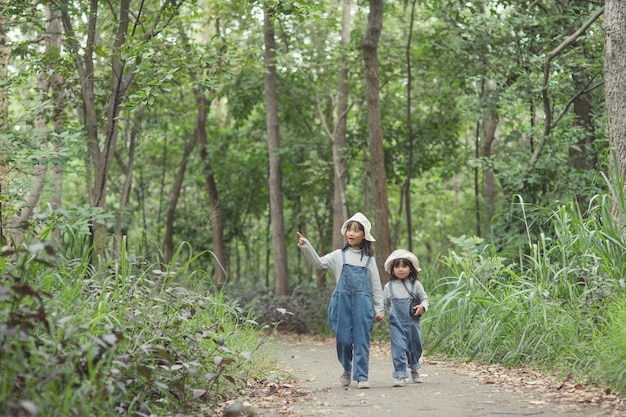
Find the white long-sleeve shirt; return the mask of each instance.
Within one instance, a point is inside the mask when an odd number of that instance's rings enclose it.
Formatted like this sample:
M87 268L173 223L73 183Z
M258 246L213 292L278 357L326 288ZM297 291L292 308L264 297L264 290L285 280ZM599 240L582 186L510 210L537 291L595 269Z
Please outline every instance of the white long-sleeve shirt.
M306 238L305 243L299 247L306 258L315 269L327 269L331 270L335 278L335 284L338 282L343 268L342 249L337 249L321 257L317 253L317 252ZM375 315L379 315L384 314L383 297L382 286L375 258L373 256L368 269L368 277L373 300ZM361 266L365 266L369 257L362 255L360 250L348 248L345 253L347 264Z

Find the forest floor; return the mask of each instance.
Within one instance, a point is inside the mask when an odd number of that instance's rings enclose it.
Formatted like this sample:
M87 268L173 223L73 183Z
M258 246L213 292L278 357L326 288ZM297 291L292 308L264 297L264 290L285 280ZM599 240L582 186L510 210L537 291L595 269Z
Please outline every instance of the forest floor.
M611 417L626 416L626 398L606 390L569 379L543 374L529 369L509 368L504 366L454 362L424 355L421 372L423 383L392 388L392 369L389 344L384 342L372 342L369 377L371 388L358 390L354 381L348 388L341 386L339 379L342 370L336 358L334 339L326 339L286 334L281 334L269 340L265 346L276 359L278 369L261 382L250 382L246 394L220 405L215 415L251 415L271 417L284 417L336 415L344 416L377 417L386 415L398 417L427 415L431 417L526 416L557 417Z

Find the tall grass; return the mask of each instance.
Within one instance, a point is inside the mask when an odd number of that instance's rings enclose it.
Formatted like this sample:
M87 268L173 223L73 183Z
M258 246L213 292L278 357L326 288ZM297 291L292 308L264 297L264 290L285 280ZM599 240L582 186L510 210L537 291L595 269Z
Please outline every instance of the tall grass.
M529 241L516 258L500 256L494 247L476 238L463 237L454 240L457 249L440 258L444 273L440 278L429 277L427 285L431 298L431 308L424 321L430 352L441 351L460 358L511 365L532 365L606 385L619 392L626 393L626 285L624 280L626 265L626 243L624 225L612 213L608 198L598 197L583 214L575 205L564 206L553 212L545 233L536 241Z
M181 254L192 252L181 248L177 251L174 262L164 272L158 263L134 259L124 251L119 259L94 268L89 267L86 257L69 259L49 243L33 240L16 252L5 250L0 258L0 415L79 416L142 415L206 414L220 401L245 385L247 379L261 376L268 363L258 350L267 333L240 307L210 285L211 277L202 271L193 270L190 266L200 254L181 260ZM81 251L77 246L69 252Z

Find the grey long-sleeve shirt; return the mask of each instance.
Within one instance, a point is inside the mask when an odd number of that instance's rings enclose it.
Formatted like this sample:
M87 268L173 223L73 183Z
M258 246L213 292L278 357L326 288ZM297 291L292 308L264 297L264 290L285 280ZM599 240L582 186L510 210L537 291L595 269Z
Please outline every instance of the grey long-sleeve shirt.
M395 298L411 298L410 294L402 283L402 281L398 279L394 279L387 282L384 289L384 307L386 312L390 309L392 301L390 288L392 285ZM429 303L429 298L421 282L416 280L413 293L420 296L421 304L424 308L424 312L428 311ZM410 291L412 286L411 282L407 280L406 282L406 286Z
M321 269L330 269L335 277L335 284L339 280L343 267L343 263L341 249L337 249L321 257L317 253L309 241L305 239L305 243L299 247L306 258L314 268ZM383 297L382 285L375 258L372 257L368 270L368 274L369 282L372 294L375 315L379 315L384 314ZM364 266L367 262L368 256L361 256L361 251L355 250L350 248L346 250L346 263L351 265Z

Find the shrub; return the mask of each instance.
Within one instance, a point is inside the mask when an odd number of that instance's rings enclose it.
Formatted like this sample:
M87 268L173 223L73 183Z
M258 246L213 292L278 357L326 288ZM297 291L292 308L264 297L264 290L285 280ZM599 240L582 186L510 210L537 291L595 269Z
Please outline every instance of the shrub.
M120 260L99 268L90 268L85 259L66 260L57 255L50 244L35 242L17 251L5 250L0 257L0 415L83 416L108 416L118 414L162 414L208 409L243 386L248 378L257 376L266 364L256 354L265 332L247 313L219 292L201 293L183 285L191 274L185 267L164 272L143 262L130 262L124 254Z

